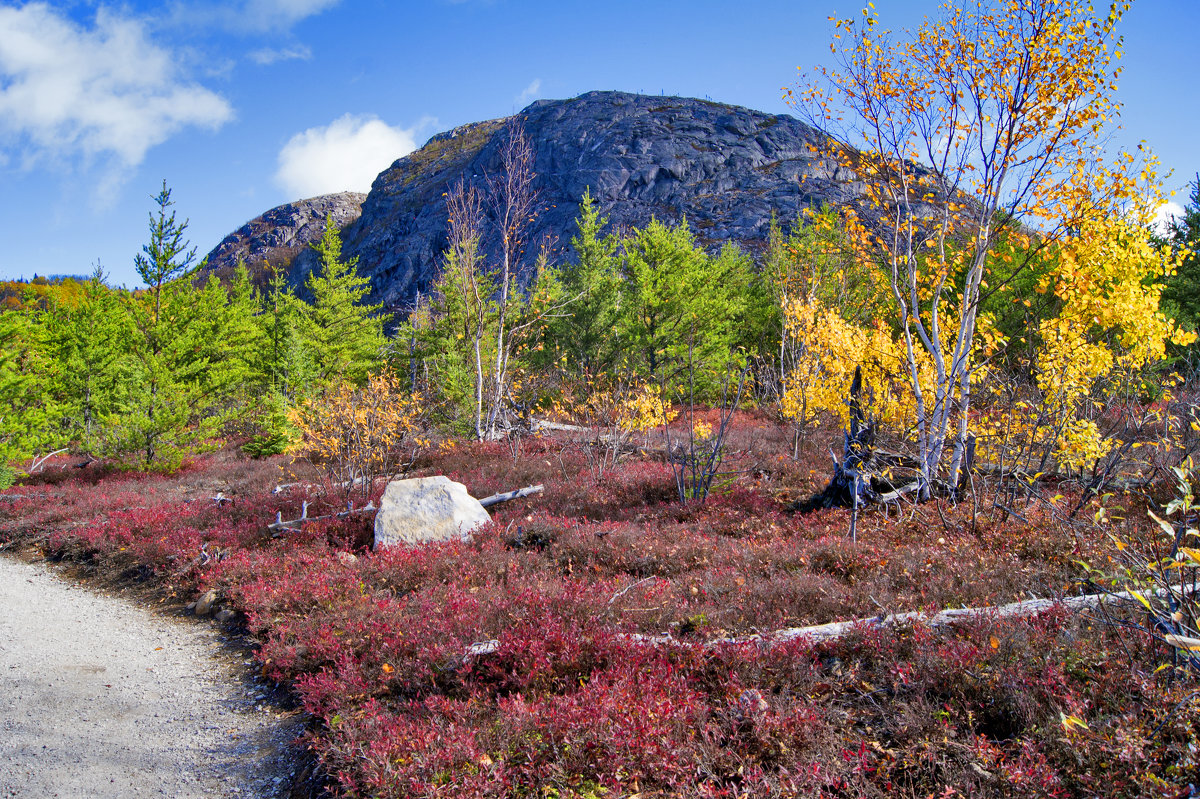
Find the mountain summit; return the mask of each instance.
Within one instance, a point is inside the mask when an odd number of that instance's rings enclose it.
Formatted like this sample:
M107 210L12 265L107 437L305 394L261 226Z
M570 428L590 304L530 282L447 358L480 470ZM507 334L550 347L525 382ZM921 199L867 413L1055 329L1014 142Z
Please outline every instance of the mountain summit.
M533 262L539 243L548 239L565 251L575 231L574 222L582 195L588 190L615 228L644 225L653 217L670 223L686 218L699 241L718 245L728 240L753 250L766 241L772 212L786 222L805 207L846 202L856 197L854 178L817 153L825 134L787 115L772 115L711 101L600 91L567 100L539 100L516 114L534 150L539 211L528 232L525 268ZM467 124L432 137L422 148L396 161L376 178L357 218L343 228L344 256L359 258L358 270L371 279L374 299L395 310L403 309L417 292L428 292L440 270L447 229L445 193L460 177L482 188L487 176L499 172L506 119ZM254 258L290 262L292 279L300 282L315 263L313 252L279 251L278 256L259 250ZM214 250L214 256L233 250L224 242ZM219 259L211 259L210 269L223 266Z

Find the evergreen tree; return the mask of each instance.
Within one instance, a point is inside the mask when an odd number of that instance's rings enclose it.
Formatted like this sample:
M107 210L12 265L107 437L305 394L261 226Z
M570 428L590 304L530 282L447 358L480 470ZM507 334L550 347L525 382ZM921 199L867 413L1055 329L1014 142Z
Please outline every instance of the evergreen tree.
M61 438L56 431L55 418L58 412L47 390L49 367L40 316L45 312L38 310L24 311L0 310L0 487L9 487L16 476L11 464L62 445Z
M255 344L250 353L247 389L252 395L249 399L255 432L251 441L243 448L250 454L260 457L283 452L294 436L288 417L289 408L306 397L306 391L316 383L315 369L304 333L307 308L291 293L284 269L274 268L252 320ZM232 296L237 298L240 281L236 280ZM239 272L245 267L239 263Z
M122 361L129 353L128 347L133 331L130 317L123 308L116 292L106 285L103 269L98 264L91 277L84 285L82 295L75 303L61 298L46 318L47 338L54 376L52 391L61 409L64 435L82 452L95 453L101 449L104 436L102 420L113 412Z
M739 358L736 348L740 341L739 325L743 322L746 293L751 281L751 261L735 247L727 246L713 259L697 247L686 222L671 228L654 219L645 228L636 231L623 242L625 282L620 301L619 337L627 356L634 358L633 368L651 381L663 385L680 385L686 370L696 368L696 389L701 395L715 390L728 366Z
M1191 184L1191 194L1183 215L1172 220L1168 236L1170 244L1176 251L1187 250L1187 254L1175 274L1166 279L1161 299L1163 309L1185 329L1194 331L1200 328L1200 251L1200 173Z
M252 392L253 365L261 345L260 330L253 319L258 310L258 300L243 265L234 275L228 290L215 275L210 275L202 288L192 287L190 294L195 304L193 312L185 323L189 328L184 337L196 338L205 343L192 349L191 358L204 363L204 371L199 376L199 383L205 393L202 402L207 408L205 414L227 420L240 416L249 409L247 391ZM184 358L180 364L189 369L192 364Z
M320 257L320 267L311 273L305 286L313 301L305 316L304 335L312 355L316 381L323 386L343 380L358 384L364 383L368 375L382 364L386 344L378 311L381 306L363 304L362 300L370 291L369 280L356 273L357 257L346 262L341 259L342 241L332 217L327 217L323 238L314 246Z
M151 211L149 224L150 230L150 240L143 248L143 252L135 257L135 267L148 288L153 300L153 325L157 326L161 311L163 287L193 270L196 248L187 249L189 242L183 238L189 221L177 222L175 211L167 212L174 204L164 178L161 192L153 198L158 207L157 213Z
M188 278L194 256L184 237L188 222L177 223L166 184L155 199L159 211L150 217L150 240L134 263L149 288L143 294L127 296L124 306L134 330L127 357L122 362L115 407L105 420L110 432L108 447L111 454L121 456L137 451L143 466L174 468L188 454L208 447L236 406L230 399L246 374L245 363L252 340L247 316L246 282L239 290L242 296L236 309L230 306L228 294L214 276L199 290Z
M255 380L257 384L291 403L303 398L308 387L316 382L316 370L305 334L308 310L304 303L296 298L288 286L285 270L274 269L262 300L262 307L257 319L262 345L255 363Z
M609 218L601 217L589 190L582 199L576 224L578 231L570 242L575 256L574 261L563 266L557 275L561 284L560 301L568 302L561 313L548 323L548 335L563 355L567 356L568 368L577 374L597 374L613 369L617 356L615 330L618 313L617 303L621 281L618 253L621 241L616 235L604 232Z

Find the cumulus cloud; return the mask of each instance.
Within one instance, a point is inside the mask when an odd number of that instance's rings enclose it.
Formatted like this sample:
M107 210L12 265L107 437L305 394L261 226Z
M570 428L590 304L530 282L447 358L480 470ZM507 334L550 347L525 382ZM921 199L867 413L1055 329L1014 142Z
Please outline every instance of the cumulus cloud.
M278 167L275 177L277 184L295 199L348 190L364 192L368 190L375 177L394 161L416 149L415 135L432 120L424 120L415 127L407 129L391 126L374 116L357 116L346 114L326 126L311 128L295 135L285 144L278 156Z
M540 96L542 82L540 78L535 78L515 99L517 104L522 107L536 99Z
M150 42L142 23L103 8L97 12L92 29L81 27L44 3L29 3L21 7L0 7L0 131L4 136L3 145L28 165L48 158L66 162L82 157L86 162L101 161L109 166L108 182L119 180L120 174L141 163L147 151L188 126L216 129L232 117L232 109L223 97L181 76L172 54Z
M1167 201L1160 206L1157 210L1152 224L1154 228L1159 234L1164 235L1170 231L1170 224L1173 218L1178 217L1183 217L1186 212L1183 206L1176 202L1172 201Z
M255 62L264 66L283 61L296 60L308 60L312 57L311 49L304 45L295 46L278 49L264 48L250 52L249 57Z

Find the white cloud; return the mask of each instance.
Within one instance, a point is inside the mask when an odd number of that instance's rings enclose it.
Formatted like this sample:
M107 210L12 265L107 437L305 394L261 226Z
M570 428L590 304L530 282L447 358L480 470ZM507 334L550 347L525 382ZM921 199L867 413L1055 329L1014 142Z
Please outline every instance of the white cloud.
M189 30L215 28L240 36L265 33L272 34L286 33L295 25L307 18L321 13L338 4L341 0L219 0L172 0L161 21L176 28Z
M1157 232L1161 235L1166 235L1169 231L1172 218L1177 217L1183 217L1186 213L1185 208L1177 202L1171 201L1166 201L1157 210L1152 225Z
M270 65L278 62L292 60L309 60L312 55L311 49L304 45L297 45L280 49L264 48L249 53L250 59L261 65Z
M541 86L542 82L540 78L535 78L515 99L518 106L522 108L540 96Z
M303 19L317 14L337 4L340 0L246 0L242 15L243 22L258 29L265 30L278 26L289 27Z
M232 109L223 97L182 77L172 55L149 40L142 23L101 7L90 30L79 26L44 3L30 3L21 7L0 7L0 132L6 149L18 151L26 166L48 158L68 162L81 156L86 162L101 161L108 167L107 184L119 183L123 173L141 163L147 151L189 125L216 129L232 117Z
M346 190L367 192L375 177L397 159L416 149L415 134L433 121L428 119L409 129L390 126L374 116L357 116L346 114L324 127L314 127L293 136L280 151L275 181L293 198L304 198Z

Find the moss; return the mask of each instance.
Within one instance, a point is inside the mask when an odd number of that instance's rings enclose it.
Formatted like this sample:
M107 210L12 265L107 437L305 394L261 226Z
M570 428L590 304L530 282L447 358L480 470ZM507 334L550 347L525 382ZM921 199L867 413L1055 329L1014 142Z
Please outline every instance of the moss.
M477 154L503 124L504 120L492 120L484 122L471 124L458 129L457 135L440 137L431 140L424 146L407 157L398 169L403 171L402 175L397 176L405 186L453 163L467 160Z

